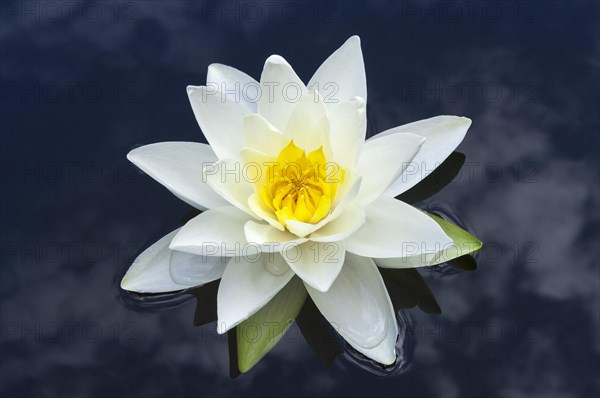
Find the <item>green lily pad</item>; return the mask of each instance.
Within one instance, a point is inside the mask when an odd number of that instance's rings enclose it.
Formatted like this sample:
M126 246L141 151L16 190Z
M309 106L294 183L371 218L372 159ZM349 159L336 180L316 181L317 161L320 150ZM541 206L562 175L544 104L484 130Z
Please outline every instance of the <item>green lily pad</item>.
M437 253L434 258L430 261L430 265L433 265L445 262L480 250L482 246L482 242L474 236L465 230L438 216L430 213L427 213L433 220L437 222L446 234L454 241L453 245Z
M294 277L276 296L257 312L239 325L237 330L238 369L244 373L248 371L260 361L279 341L283 336L300 311L307 297L307 292L302 282L298 277Z

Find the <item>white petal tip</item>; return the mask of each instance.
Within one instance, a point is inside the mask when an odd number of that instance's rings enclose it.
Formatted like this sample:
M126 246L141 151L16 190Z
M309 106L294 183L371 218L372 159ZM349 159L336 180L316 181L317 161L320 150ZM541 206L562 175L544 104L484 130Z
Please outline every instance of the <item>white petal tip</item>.
M309 282L305 280L304 282L309 286L314 289L322 293L326 293L331 287L335 279L331 281L331 283L324 284L320 284L310 283Z
M121 281L120 283L120 287L122 290L131 291L132 288L130 280L129 280L126 275Z
M126 156L127 159L131 162L135 164L136 162L136 155L138 151L136 150L139 148L135 148L129 152Z
M470 118L466 117L460 117L461 121L462 119L469 127L472 124L472 120Z
M221 69L222 69L222 64L217 63L213 63L209 65L207 69L209 71L217 71Z
M389 366L393 365L396 361L396 355L395 350L392 355L388 356L386 356L376 359L377 361L378 362L382 364L382 365Z
M376 349L374 350L366 348L359 346L353 346L353 348L363 355L380 364L386 366L390 366L395 364L397 358L396 353L395 347L392 348L392 351L384 352L380 349Z
M281 64L285 65L289 64L287 62L282 56L274 54L268 57L265 63L268 64L268 63L273 64Z
M441 118L451 118L456 122L459 124L463 124L467 126L467 127L471 125L472 124L472 120L470 118L463 116L453 116L447 115L449 116L438 116Z
M346 41L352 43L357 43L355 44L359 45L361 44L361 40L359 36L357 35L353 35Z
M140 293L144 293L147 291L138 283L136 283L135 278L128 274L127 272L120 283L120 288L123 290L131 292Z
M200 90L202 86L197 86L189 85L185 88L189 96L190 95L195 92Z
M146 149L154 145L158 145L158 143L154 143L152 144L144 145L134 148L127 153L126 157L130 162L143 169L142 165L146 164L145 160L147 159L146 154Z
M333 283L331 283L328 285L317 285L313 283L309 283L305 281L307 285L318 291L322 293L327 293L327 292Z

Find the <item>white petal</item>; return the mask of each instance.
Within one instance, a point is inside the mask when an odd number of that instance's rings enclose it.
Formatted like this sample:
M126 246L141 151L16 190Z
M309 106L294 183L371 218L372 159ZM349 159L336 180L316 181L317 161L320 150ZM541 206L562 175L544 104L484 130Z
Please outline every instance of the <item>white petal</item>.
M276 156L271 156L262 151L248 148L244 148L240 153L240 160L243 165L243 169L245 173L245 179L251 183L257 189L266 181L269 174L267 171L269 165L276 161Z
M258 113L260 114L277 128L281 131L283 131L295 105L306 91L305 86L285 59L277 55L272 55L266 60L260 81L261 87L261 94L257 106Z
M329 157L331 153L331 148L328 137L329 133L329 128L328 111L319 93L313 90L309 90L301 98L295 106L289 118L284 131L285 135L293 139L295 144L307 153L322 147L324 151L325 156Z
M294 272L307 284L313 288L321 292L326 292L331 286L341 271L344 262L345 252L344 242L332 242L328 243L312 242L307 242L281 252L283 257Z
M386 294L388 302L387 332L385 337L377 346L370 348L366 348L349 341L348 342L354 349L371 359L388 366L394 364L396 360L396 344L398 336L398 325L396 315L389 295L386 289Z
M360 257L346 252L345 263L337 278L327 292L321 292L307 285L307 290L319 310L341 336L350 343L366 348L373 348L382 342L386 337L388 326L389 299L382 279L373 261L369 258Z
M446 262L451 259L459 257L468 253L472 252L472 248L468 245L464 245L454 242L453 244L447 245L440 250L436 252L422 253L399 258L374 258L374 260L379 267L386 268L400 268L400 269L421 267L434 265Z
M235 68L226 65L214 63L208 66L207 81L207 87L212 85L221 92L228 93L228 97L240 103L246 107L249 112L256 112L256 104L258 100L259 84L257 81L245 73Z
M217 329L220 334L224 333L249 317L261 308L281 290L290 280L294 274L279 254L272 254L262 253L257 256L232 258L226 268L219 286L217 297L218 324ZM287 270L278 276L268 271L265 262L281 263L280 266Z
M244 168L242 164L239 160L229 159L223 159L215 163L206 167L203 172L208 185L217 193L230 204L245 212L258 220L259 218L248 206L248 199L253 192L252 186L248 181L246 173L248 169Z
M360 228L365 223L365 212L363 208L351 202L344 210L340 216L325 225L310 235L310 240L317 242L336 242L347 238Z
M362 177L356 167L345 168L346 173L344 178L345 182L339 187L334 200L333 205L335 209L342 204L346 205L352 202L356 197L360 191L360 189L362 182Z
M257 252L257 247L246 243L244 232L244 225L250 218L247 214L232 206L227 206L209 210L197 216L188 222L173 239L170 245L170 249L200 255L230 257L244 255L251 255Z
M357 166L360 171L363 178L360 191L356 200L364 206L368 205L380 196L403 172L415 156L421 147L425 139L413 134L397 134L380 138L376 140L369 140L363 145L358 162Z
M274 214L273 214L272 210L268 209L261 198L257 194L253 193L248 200L249 207L257 216L266 221L273 227L281 231L285 230L284 226L276 219Z
M258 114L255 113L247 115L245 118L243 127L244 131L244 147L252 150L261 152L269 156L278 156L282 149L289 144L291 138L287 137L278 130L263 117Z
M224 257L201 256L172 250L170 260L170 271L172 279L176 282L180 284L199 286L218 279L220 279L230 258Z
M359 97L355 97L348 101L335 105L329 106L330 111L329 115L330 127L329 137L333 153L333 160L344 167L354 166L357 160L360 149L365 140L366 128L366 115L365 100Z
M440 226L431 218L417 209L401 201L386 196L382 196L366 208L366 220L362 227L346 239L347 250L361 256L376 258L403 257L437 252L445 247L453 244L452 240L445 234Z
M325 99L326 103L335 103L347 101L348 99L357 96L367 100L367 92L365 68L360 43L360 38L357 36L352 36L321 65L310 80L308 87L316 89L321 92Z
M232 158L236 159L243 145L242 133L243 129L243 119L249 112L247 108L239 102L226 96L213 88L208 88L204 86L188 86L187 91L194 114L199 125L202 131L215 153L219 159Z
M411 188L428 175L450 155L462 141L472 121L466 117L448 116L439 116L399 126L383 132L369 139L374 141L386 136L407 133L417 134L427 139L421 149L405 172L385 191L388 196L396 196Z
M263 252L280 252L307 241L307 238L299 238L295 235L287 231L281 231L268 224L259 223L252 221L248 221L244 227L246 241L251 245L258 245Z
M163 237L145 250L136 258L121 281L120 287L125 290L142 293L158 293L182 290L195 285L196 284L185 284L177 283L171 276L169 269L169 265L172 251L168 247L173 237L178 233L179 228Z
M214 192L202 178L202 171L205 166L216 161L216 157L211 148L207 144L188 142L162 142L136 148L128 153L127 158L147 174L167 188L175 195L187 203L201 210L225 205L228 203Z

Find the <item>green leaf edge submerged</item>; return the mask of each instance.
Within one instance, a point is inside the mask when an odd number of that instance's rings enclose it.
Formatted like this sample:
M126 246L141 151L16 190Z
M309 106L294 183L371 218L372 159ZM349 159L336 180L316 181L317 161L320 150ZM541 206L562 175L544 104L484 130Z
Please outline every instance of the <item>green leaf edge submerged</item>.
M462 228L446 220L441 217L431 213L425 213L430 217L431 217L454 242L452 246L443 250L442 252L436 255L430 263L430 265L433 265L445 262L461 256L473 253L481 249L484 243L470 233Z
M238 357L238 368L243 373L247 372L259 362L281 339L299 313L307 297L307 292L300 278L294 277L277 295L258 311L240 324L237 328L236 334Z

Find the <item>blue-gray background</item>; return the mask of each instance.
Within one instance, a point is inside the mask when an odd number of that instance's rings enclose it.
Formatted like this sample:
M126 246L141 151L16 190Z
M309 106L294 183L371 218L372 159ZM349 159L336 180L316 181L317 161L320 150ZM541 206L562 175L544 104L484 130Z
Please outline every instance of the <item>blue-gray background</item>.
M361 395L425 397L487 396L588 397L599 395L599 191L598 166L600 38L598 3L590 1L460 2L351 1L305 2L78 1L0 1L1 147L0 392L3 396L78 396ZM125 306L116 285L122 270L143 247L178 226L189 207L125 161L125 154L135 146L167 140L204 141L185 95L186 84L204 84L207 66L214 61L234 66L258 78L265 58L274 53L284 56L307 81L319 64L353 33L361 36L367 72L370 128L376 131L439 114L466 115L474 122L459 150L467 155L462 174L429 202L449 205L485 243L477 271L443 278L423 271L442 308L440 317L409 310L413 325L411 366L403 376L380 378L340 360L325 368L301 338L291 335L251 372L233 381L228 378L227 342L210 327L192 328L193 301L167 311L141 311Z

